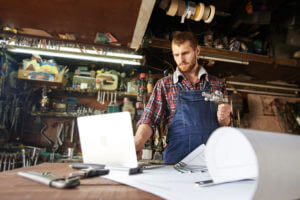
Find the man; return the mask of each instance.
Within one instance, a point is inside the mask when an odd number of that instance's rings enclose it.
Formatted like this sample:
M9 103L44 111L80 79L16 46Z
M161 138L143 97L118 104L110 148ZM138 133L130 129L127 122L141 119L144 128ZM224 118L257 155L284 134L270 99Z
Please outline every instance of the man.
M205 101L202 92L206 92L211 93L217 90L221 91L223 94L227 94L225 87L223 82L215 77L208 75L204 67L198 65L197 56L200 52L200 47L194 35L189 32L182 32L174 36L172 43L172 51L174 59L177 65L177 68L173 75L158 80L142 116L138 124L138 128L135 137L135 143L138 159L142 157L142 150L145 143L150 137L163 116L168 122L168 126L167 145L164 151L164 163L169 164L175 164L181 160L198 146L206 142L211 133L219 126L225 126L230 124L230 105L223 103L218 105L213 102Z

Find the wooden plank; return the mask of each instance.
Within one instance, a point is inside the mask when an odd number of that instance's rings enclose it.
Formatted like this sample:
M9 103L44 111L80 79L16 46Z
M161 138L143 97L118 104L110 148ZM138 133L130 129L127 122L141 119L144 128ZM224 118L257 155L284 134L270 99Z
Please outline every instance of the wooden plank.
M141 5L135 28L132 40L130 45L130 49L131 48L135 49L138 48L141 43L145 33L148 23L150 19L151 14L155 4L155 0L143 0L141 4Z

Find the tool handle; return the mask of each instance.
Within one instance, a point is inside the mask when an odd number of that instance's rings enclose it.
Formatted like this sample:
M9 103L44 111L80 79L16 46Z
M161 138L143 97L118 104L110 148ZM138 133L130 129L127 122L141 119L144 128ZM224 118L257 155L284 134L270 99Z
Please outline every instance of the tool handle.
M69 166L72 167L74 169L82 169L93 168L104 169L105 165L100 164L84 163L74 163Z
M70 174L69 176L78 176L80 178L90 178L92 177L105 175L109 173L109 169L92 168L87 168L89 169L82 169L79 171L71 173Z

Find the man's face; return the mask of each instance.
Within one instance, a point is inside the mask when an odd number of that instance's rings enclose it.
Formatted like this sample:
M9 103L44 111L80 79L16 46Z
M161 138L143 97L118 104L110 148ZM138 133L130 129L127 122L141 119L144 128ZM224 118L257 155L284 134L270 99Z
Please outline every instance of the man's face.
M198 47L195 49L192 48L189 41L186 41L185 43L179 44L172 43L172 51L174 59L180 71L184 73L184 72L188 72L192 70L196 65L197 61L197 55L198 55L200 51L199 47Z

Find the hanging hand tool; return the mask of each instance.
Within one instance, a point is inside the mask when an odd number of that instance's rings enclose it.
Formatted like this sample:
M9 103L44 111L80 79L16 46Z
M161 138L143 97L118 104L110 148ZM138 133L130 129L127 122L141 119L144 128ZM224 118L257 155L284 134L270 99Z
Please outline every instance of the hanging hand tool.
M102 100L101 104L104 105L105 103L105 98L106 92L101 93L103 94L102 99Z
M12 163L12 170L15 169L15 165L17 157L17 154L13 154Z
M100 102L101 97L100 94L101 94L100 90L98 90L97 101L98 102Z
M7 154L4 154L4 158L3 167L3 171L6 171L7 161L7 156L8 158Z
M69 131L70 127L70 126L69 122L65 127L64 132L64 138L67 138L68 136Z
M119 112L119 105L117 103L117 92L115 92L114 95L113 108L113 112Z
M25 149L23 149L21 150L22 154L22 159L23 167L26 167L26 158Z
M8 159L7 170L11 170L11 164L12 158L11 154L8 154Z
M41 120L42 127L40 132L43 138L45 138L49 145L53 146L54 142L49 138L46 136L44 132L45 132L45 131L48 127L47 123L43 121L43 120L39 115L40 122Z
M71 130L70 143L73 143L74 139L74 129L75 125L75 121L73 118L71 126Z
M110 93L110 102L108 106L107 105L107 109L108 113L113 113L113 93Z
M37 151L33 165L37 165L38 160L40 152L41 151Z
M63 131L63 127L64 127L63 123L60 123L58 127L58 129L56 139L58 141L58 145L61 146L62 144L61 136Z

